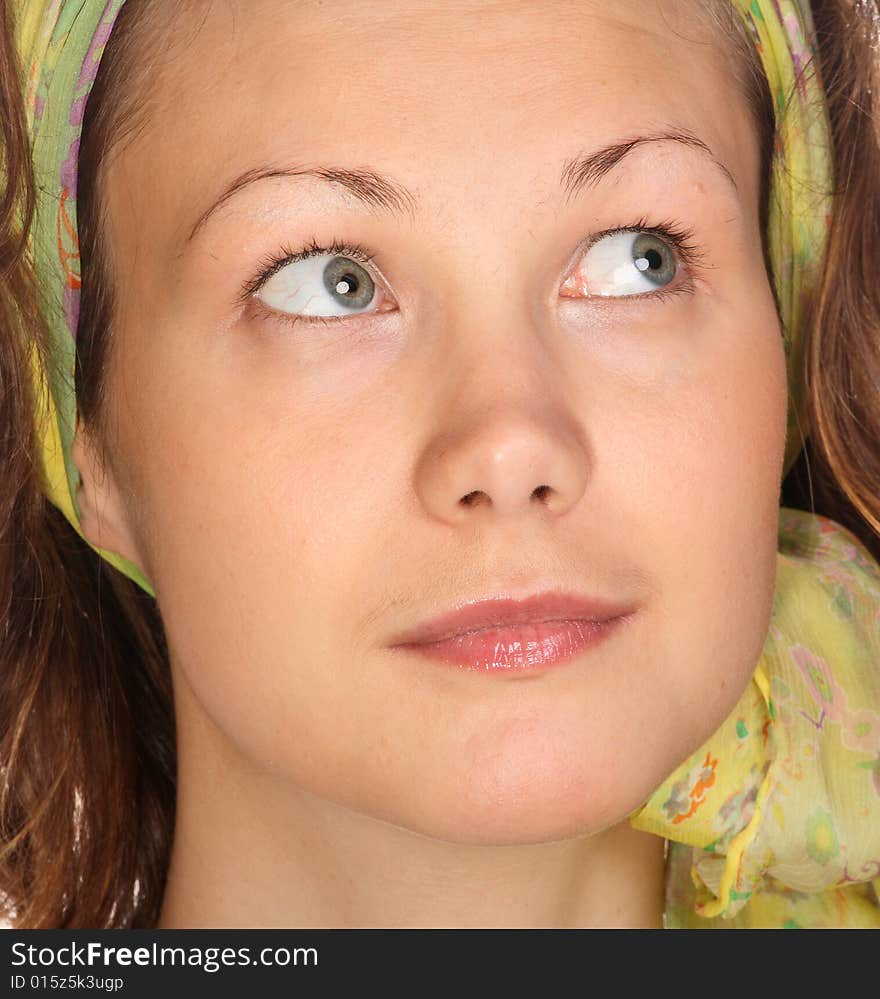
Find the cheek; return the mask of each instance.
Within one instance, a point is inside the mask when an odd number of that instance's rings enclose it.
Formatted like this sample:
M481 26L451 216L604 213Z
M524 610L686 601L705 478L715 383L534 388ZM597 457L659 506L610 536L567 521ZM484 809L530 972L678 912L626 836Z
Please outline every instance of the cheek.
M650 538L657 571L663 581L663 612L667 626L659 630L658 662L663 664L669 684L670 711L693 721L692 738L707 736L734 706L759 657L769 621L775 579L779 500L786 425L787 393L784 351L773 311L748 338L748 349L731 351L718 366L716 374L670 401L664 448L653 449L654 461L639 474L651 477L654 502L642 538ZM632 522L640 517L638 501L623 516Z
M378 415L368 431L363 422L315 418L291 405L289 392L259 392L266 379L247 377L224 393L194 395L195 378L176 390L181 403L155 422L134 487L143 499L144 546L151 579L156 583L172 660L199 706L244 755L265 765L277 765L304 785L326 792L326 774L345 771L342 761L353 746L360 752L371 737L369 728L359 734L359 687L367 680L356 659L364 654L353 624L379 586L382 553L393 534L389 513L399 493L399 481L383 486L394 441Z

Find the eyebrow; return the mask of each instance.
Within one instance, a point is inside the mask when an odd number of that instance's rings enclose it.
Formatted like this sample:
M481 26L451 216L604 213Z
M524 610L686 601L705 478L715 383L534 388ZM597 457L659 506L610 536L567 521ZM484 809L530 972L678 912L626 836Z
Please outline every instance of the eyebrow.
M672 141L700 151L721 173L732 186L734 191L739 194L738 186L731 172L715 155L707 143L686 129L673 129L638 136L606 146L591 153L577 156L564 164L560 180L564 192L569 200L583 190L596 184L634 149L647 143L666 141Z
M368 207L392 214L415 213L419 199L401 183L388 176L369 169L336 168L331 166L282 168L267 166L248 170L232 181L219 197L197 220L187 238L187 242L191 241L214 213L241 190L265 178L307 176L342 186L359 201ZM650 142L671 141L699 150L716 166L738 194L738 187L732 174L702 139L686 129L670 129L634 137L607 145L588 153L578 155L564 162L559 181L560 186L567 200L596 185L634 149Z

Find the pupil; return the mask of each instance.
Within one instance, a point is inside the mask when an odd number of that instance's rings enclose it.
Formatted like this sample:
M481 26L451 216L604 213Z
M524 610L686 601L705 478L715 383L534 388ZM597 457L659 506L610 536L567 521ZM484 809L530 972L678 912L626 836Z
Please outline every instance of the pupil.
M652 269L656 269L662 267L662 259L659 253L655 250L652 249L647 251L644 255Z

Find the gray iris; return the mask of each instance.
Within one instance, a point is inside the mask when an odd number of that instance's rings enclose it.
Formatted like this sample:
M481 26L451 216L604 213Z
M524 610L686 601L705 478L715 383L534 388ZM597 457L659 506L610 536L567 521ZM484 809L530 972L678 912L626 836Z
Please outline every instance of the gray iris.
M325 267L323 273L323 282L328 292L342 304L351 309L361 309L369 305L374 293L374 284L366 271L349 258L339 256L333 258ZM341 283L344 287L340 288Z
M669 284L675 276L675 259L668 246L656 236L644 233L637 236L632 246L632 253L634 261L644 258L649 265L645 268L639 268L641 273L653 282L659 285Z

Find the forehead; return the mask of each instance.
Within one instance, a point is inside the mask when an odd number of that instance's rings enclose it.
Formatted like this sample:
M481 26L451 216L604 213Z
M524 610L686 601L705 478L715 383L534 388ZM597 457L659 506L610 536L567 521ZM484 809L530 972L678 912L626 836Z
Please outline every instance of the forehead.
M226 3L178 7L165 57L153 64L149 80L151 116L110 174L110 195L139 190L152 211L137 224L138 236L178 240L232 179L250 169L312 162L377 169L401 179L426 209L441 215L453 197L460 210L486 205L486 192L518 185L535 199L554 196L561 165L577 153L640 133L682 128L700 137L749 194L755 145L751 121L730 69L728 50L698 3L687 0L497 0L375 0L360 6L341 0L230 0ZM137 203L128 195L128 211L137 211Z

